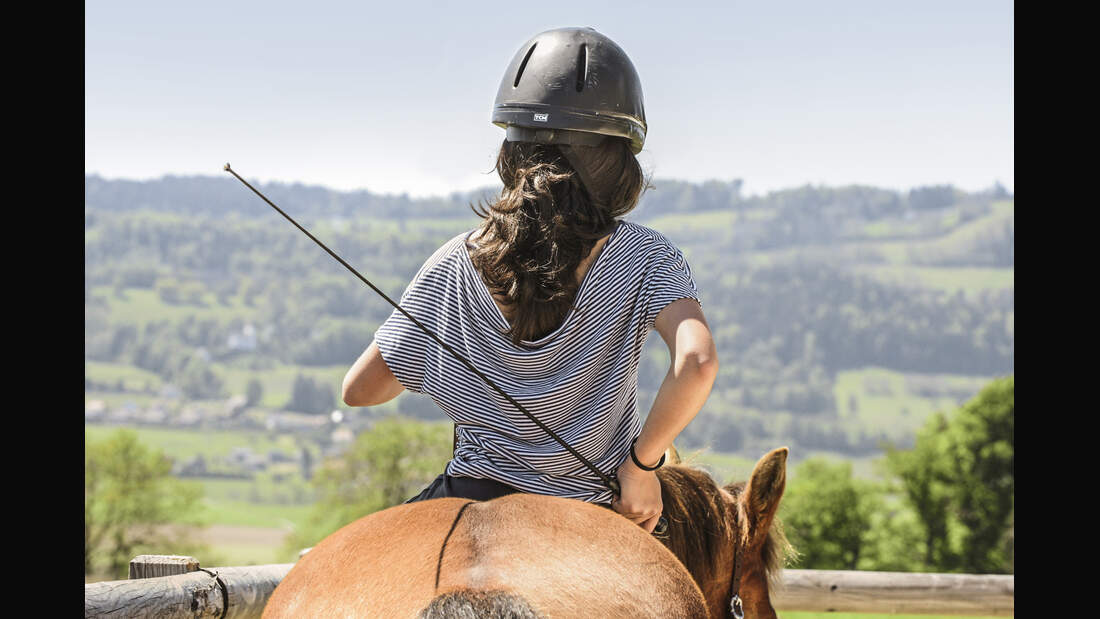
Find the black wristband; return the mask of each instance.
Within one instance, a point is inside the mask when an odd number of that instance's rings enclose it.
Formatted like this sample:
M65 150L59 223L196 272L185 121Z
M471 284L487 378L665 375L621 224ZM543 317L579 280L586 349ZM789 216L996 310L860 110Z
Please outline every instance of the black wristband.
M663 453L658 463L652 467L644 466L638 459L634 450L634 445L637 440L637 437L631 441L630 455L635 465L639 468L646 471L654 471L660 468L665 463L665 454Z

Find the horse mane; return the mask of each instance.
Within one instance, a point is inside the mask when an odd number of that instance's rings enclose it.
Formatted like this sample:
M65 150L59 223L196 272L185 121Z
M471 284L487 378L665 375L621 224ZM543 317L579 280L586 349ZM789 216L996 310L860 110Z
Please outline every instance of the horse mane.
M657 474L662 486L662 501L668 524L668 537L662 540L666 546L684 565L701 587L713 578L714 558L720 556L736 533L732 526L737 516L730 511L713 478L703 470L684 465L666 465L657 470Z
M739 532L734 527L741 517L723 498L719 485L707 471L684 464L665 465L657 471L662 487L662 499L668 524L668 538L662 540L668 549L679 558L701 587L714 578L729 576L714 574L714 558L720 556ZM770 528L762 551L765 573L771 587L778 584L781 569L793 550L783 531L782 525L776 517ZM746 482L742 481L728 484L722 488L737 498L743 493Z

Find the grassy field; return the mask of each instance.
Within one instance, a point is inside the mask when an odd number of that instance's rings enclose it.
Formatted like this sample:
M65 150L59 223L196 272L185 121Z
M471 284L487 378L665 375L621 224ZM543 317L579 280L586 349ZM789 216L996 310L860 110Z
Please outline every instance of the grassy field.
M950 294L962 291L966 294L976 294L984 290L1005 290L1014 288L1014 268L942 267L922 267L903 265L858 265L854 270L883 281L906 286L942 290Z
M833 390L839 415L843 419L859 420L865 427L889 429L889 436L899 438L912 435L933 412L952 410L977 393L992 377L908 374L881 368L866 368L861 370L838 372Z
M206 496L204 500L203 521L206 525L197 536L198 540L208 546L211 556L202 563L207 566L215 559L219 565L233 566L288 562L296 559L296 555L290 554L284 548L285 538L308 520L313 505L278 505L222 500Z
M990 214L959 225L943 236L929 240L905 240L863 244L875 250L891 264L898 265L911 264L911 256L966 254L966 248L982 235L993 232L1014 221L1014 201L993 202Z
M147 389L159 390L163 384L161 377L154 373L130 365L91 361L85 360L85 377L97 383L115 385L121 382L124 389L131 391L139 391Z
M297 560L297 554L284 549L285 538L291 532L287 529L223 525L205 527L197 537L198 541L210 549L204 557L197 557L203 566L235 566L258 565L293 562Z
M809 451L804 454L798 459L793 459L788 462L788 482L798 477L797 467L804 460L814 458L820 458L836 462L843 462L851 465L854 478L872 481L881 481L882 477L879 470L879 463L883 458L883 454L861 457L852 457L831 452Z
M660 216L647 221L644 225L671 236L690 235L697 232L729 229L739 220L739 214L733 211L718 210L696 213L688 213Z
M276 409L284 406L290 399L295 377L299 374L313 379L331 388L336 403L340 404L340 394L342 382L348 366L304 367L280 364L268 369L253 370L220 363L212 363L211 367L224 382L226 393L245 395L248 382L253 379L258 380L263 388L263 395L259 406Z
M127 288L121 291L121 295L117 295L111 286L98 286L91 289L91 294L106 299L112 323L132 324L140 328L152 321L162 321L177 322L193 316L196 320L212 319L227 321L235 318L248 319L255 319L259 309L245 305L239 298L229 298L229 305L223 305L217 301L213 294L204 295L202 305L190 304L166 304L153 289Z
M339 404L341 385L348 366L299 366L279 364L269 368L255 370L214 361L209 367L224 381L224 392L228 395L245 395L248 383L252 379L258 380L263 388L263 395L258 405L264 408L281 409L290 399L295 378L300 374L329 387L332 391L335 403ZM106 392L93 395L86 393L86 399L104 399L109 404L120 404L128 399L142 405L147 404L157 396L141 392L150 389L157 393L163 386L164 380L155 374L130 365L123 364L85 361L85 377L96 383L114 386L121 382L127 393Z
M289 435L274 436L262 432L192 430L109 425L97 425L85 424L85 436L87 441L99 441L123 428L135 431L140 442L148 447L163 451L167 456L176 460L185 460L201 454L207 459L227 457L234 447L247 447L258 454L278 449L293 455L299 453L299 448L293 437Z
M307 522L313 509L313 505L281 505L262 503L254 503L241 500L235 501L206 497L204 501L203 522L210 525L225 525L260 528L295 529Z
M868 238L882 238L916 236L922 232L922 226L923 222L910 222L894 220L885 220L883 221L877 221L864 225L861 230L864 236Z
M680 453L686 463L705 469L719 482L723 484L738 481L747 481L757 460L737 455L718 452L707 452L696 455L694 459L688 459L692 451L684 450ZM879 480L878 461L882 459L882 454L858 458L831 452L812 451L801 453L791 453L788 462L788 481L797 477L797 467L803 461L812 458L821 458L837 462L845 462L851 464L854 477L867 480Z
M129 406L146 407L157 401L163 399L156 395L128 392L117 392L85 391L84 398L85 402L96 401L102 401L109 407Z
M679 453L685 464L698 466L708 471L720 483L747 480L757 461L736 455L712 451L683 449Z

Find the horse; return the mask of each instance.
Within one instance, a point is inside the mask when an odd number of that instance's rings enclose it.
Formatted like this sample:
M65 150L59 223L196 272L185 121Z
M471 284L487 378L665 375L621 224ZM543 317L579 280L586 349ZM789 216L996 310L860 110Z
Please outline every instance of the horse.
M611 509L578 500L524 493L510 494L487 501L442 498L399 505L365 516L325 538L298 561L271 595L262 616L266 619L289 617L500 618L600 617L733 618L736 598L749 619L775 619L769 594L789 546L775 517L785 486L787 447L770 451L757 462L748 480L720 486L707 472L681 463L677 457L657 471L667 525L664 536L653 536Z

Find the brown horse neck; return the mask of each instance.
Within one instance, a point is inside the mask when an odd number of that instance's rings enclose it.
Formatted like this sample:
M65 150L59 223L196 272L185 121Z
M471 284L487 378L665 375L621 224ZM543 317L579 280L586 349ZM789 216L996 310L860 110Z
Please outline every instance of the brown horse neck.
M687 465L667 465L658 470L658 477L662 484L662 497L669 526L669 537L660 540L680 561L692 576L702 591L713 616L724 617L731 593L734 552L741 532L738 524L741 520L735 512L737 503L735 496L718 485L706 472Z

